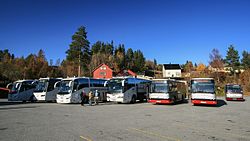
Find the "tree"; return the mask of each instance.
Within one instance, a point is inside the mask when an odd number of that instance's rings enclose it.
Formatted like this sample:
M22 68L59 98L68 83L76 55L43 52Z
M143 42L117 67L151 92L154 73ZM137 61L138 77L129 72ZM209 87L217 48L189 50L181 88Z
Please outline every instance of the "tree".
M223 66L223 61L222 57L219 52L219 50L214 48L210 54L209 55L210 61L209 62L210 66L216 69L217 70L218 70L222 69L224 65Z
M236 70L238 70L240 65L239 58L240 58L237 50L235 50L233 45L230 45L227 51L227 55L225 61L228 66L231 67L231 71L235 74Z
M81 26L75 33L72 37L72 43L70 44L70 48L66 51L67 55L66 59L68 60L66 61L70 61L74 62L73 64L77 64L78 66L78 76L80 76L83 71L84 76L85 75L89 75L89 64L91 56L90 48L89 46L90 42L87 39L87 34L86 30L84 26ZM83 70L80 69L82 68ZM73 63L69 63L71 64Z
M196 68L197 71L202 72L206 69L206 67L203 63L199 63L197 67Z
M132 48L129 48L126 53L126 65L127 69L132 69L134 65L134 61L133 63L134 59L134 54Z
M184 67L184 71L190 73L194 68L192 61L186 61L186 64L182 67Z
M242 63L243 68L244 66L244 69L246 69L250 68L250 53L246 52L248 51L243 51L242 56L243 57L241 61Z
M145 63L145 58L143 54L140 50L136 50L134 53L134 66L132 70L136 72L140 72L144 71L145 67L144 69Z

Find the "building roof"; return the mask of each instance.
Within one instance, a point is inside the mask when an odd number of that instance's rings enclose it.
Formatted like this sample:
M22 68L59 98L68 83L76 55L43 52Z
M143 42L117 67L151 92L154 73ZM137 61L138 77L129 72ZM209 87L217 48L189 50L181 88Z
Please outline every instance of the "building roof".
M137 74L132 71L128 69L129 70L123 70L118 73L117 76L136 76Z
M167 70L176 70L181 69L180 65L178 64L163 64L164 69Z

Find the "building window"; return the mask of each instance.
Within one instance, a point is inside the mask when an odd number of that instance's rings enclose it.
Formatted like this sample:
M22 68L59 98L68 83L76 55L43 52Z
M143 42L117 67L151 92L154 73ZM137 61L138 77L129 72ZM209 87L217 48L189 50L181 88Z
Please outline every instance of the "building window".
M106 72L100 72L101 77L102 76L106 76Z
M102 65L101 70L106 70L106 68L107 67L103 66Z

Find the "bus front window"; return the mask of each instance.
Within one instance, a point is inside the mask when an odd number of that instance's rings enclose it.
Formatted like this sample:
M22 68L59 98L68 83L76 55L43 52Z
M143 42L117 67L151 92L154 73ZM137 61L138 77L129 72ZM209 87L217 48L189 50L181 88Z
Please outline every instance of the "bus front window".
M242 93L242 90L240 86L238 85L229 85L227 86L226 87L227 91L225 92L230 93Z
M37 85L34 91L35 92L46 92L47 86L47 82L43 80L40 80Z
M168 91L168 84L166 83L154 83L156 84L152 84L152 92L155 93L167 93Z
M60 82L62 83L60 85L58 94L69 94L71 92L72 86L72 81L70 80L65 80Z
M192 93L213 93L214 95L215 91L214 86L214 82L209 82L211 81L206 82L202 82L192 81L191 84L191 89Z
M122 82L122 80L118 79L113 79L115 80L110 80L108 83L108 89L109 93L122 93L123 89Z

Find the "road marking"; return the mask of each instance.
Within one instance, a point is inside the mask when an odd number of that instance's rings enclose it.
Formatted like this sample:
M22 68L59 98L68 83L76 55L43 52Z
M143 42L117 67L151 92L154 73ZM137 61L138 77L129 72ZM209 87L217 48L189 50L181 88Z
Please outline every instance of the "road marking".
M149 135L151 135L164 139L174 141L179 141L181 140L176 138L165 136L155 133L149 131L145 131L140 129L134 128L131 128L126 130L132 131L131 130L135 131Z
M79 137L87 141L92 141L92 140L86 137L82 136Z

